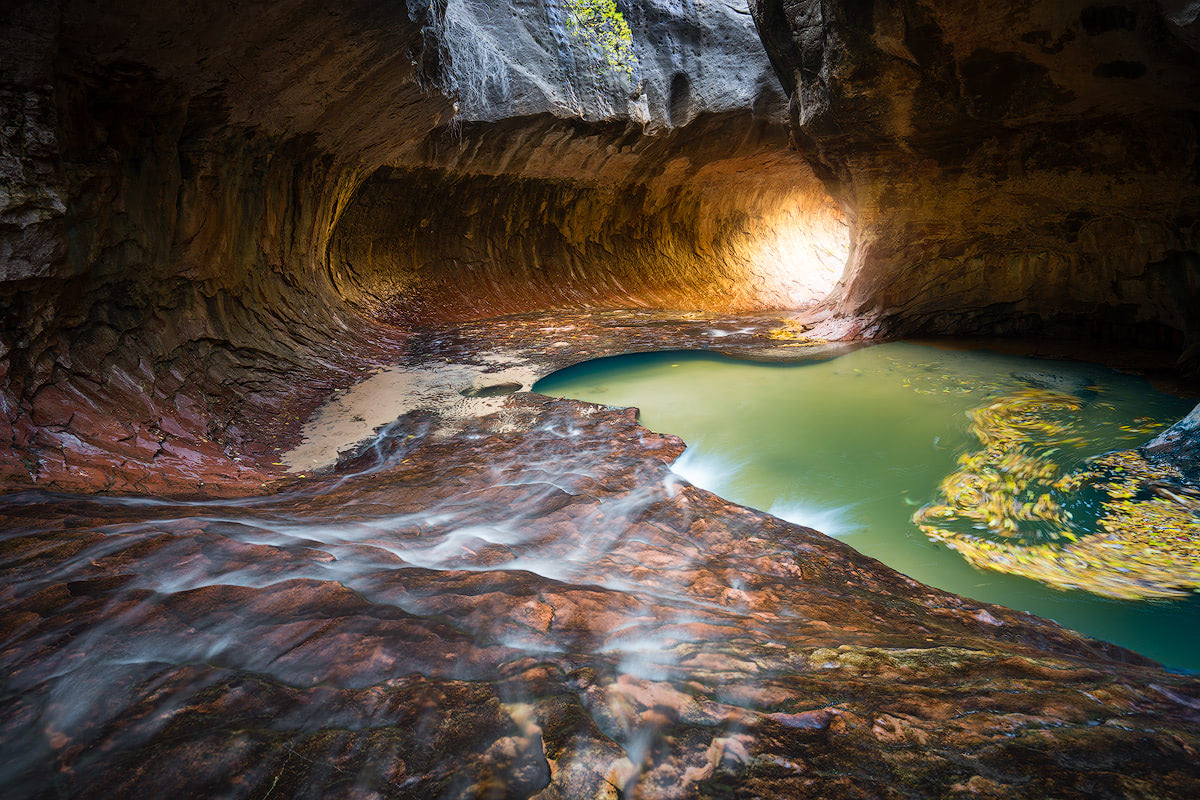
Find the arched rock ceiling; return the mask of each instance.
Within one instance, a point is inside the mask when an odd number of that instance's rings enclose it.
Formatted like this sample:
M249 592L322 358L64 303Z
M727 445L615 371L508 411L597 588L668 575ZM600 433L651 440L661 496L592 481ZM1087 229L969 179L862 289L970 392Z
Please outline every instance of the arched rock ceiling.
M748 308L787 304L812 292L781 272L816 241L844 248L840 216L805 163L787 146L782 97L748 14L733 2L641 2L628 14L641 60L628 78L584 78L570 70L595 68L585 47L564 67L562 21L529 11L503 21L513 35L465 45L461 35L475 5L359 0L334 7L305 0L227 4L63 1L10 3L0 27L0 98L6 121L0 324L4 477L77 485L128 485L106 465L119 450L119 475L172 485L224 462L234 484L250 475L230 453L268 452L246 432L281 418L281 403L301 414L330 382L349 381L363 363L382 356L418 313L450 318L578 303ZM421 198L460 211L462 194L498 213L444 219L447 227L419 245L438 248L461 230L456 246L420 262L347 259L357 245L409 221L403 204L370 207L369 198L394 193L406 174L422 176ZM438 292L464 263L484 253L486 292ZM504 77L488 94L493 119L463 104L467 86ZM412 298L394 290L415 274L427 288ZM346 209L345 235L329 247Z
M1200 198L1200 85L1192 4L1128 0L1117 2L1038 0L1002 4L935 0L840 3L826 0L753 0L752 6L770 56L791 95L791 125L798 144L853 216L854 256L843 285L827 304L833 332L1036 334L1129 341L1182 348L1200 333L1200 279L1196 259Z

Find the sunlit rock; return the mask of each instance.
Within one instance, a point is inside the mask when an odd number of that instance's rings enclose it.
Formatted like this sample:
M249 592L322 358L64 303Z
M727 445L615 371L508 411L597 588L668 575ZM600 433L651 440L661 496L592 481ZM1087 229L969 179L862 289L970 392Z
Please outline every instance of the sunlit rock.
M1194 332L1194 4L1063 7L1035 3L969 11L919 3L755 3L758 26L737 0L203 2L16 0L0 8L0 668L0 781L5 797L601 798L939 796L1196 798L1200 685L1138 654L1031 616L927 587L825 535L699 489L671 469L685 442L638 426L636 412L506 391L562 365L625 351L716 347L741 358L829 357L860 331L1063 332L1182 347ZM584 6L620 27L608 40Z

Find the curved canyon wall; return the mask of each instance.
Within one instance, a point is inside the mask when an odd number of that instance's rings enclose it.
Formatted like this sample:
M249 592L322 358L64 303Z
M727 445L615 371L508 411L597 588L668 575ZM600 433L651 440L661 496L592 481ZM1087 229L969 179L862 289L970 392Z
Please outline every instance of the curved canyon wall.
M647 0L622 6L632 37L617 59L571 26L567 3L357 2L333 11L305 0L257 4L13 3L4 13L0 100L4 107L0 295L0 443L5 481L113 488L242 485L270 473L279 438L327 392L387 355L408 325L572 305L742 310L799 306L817 300L851 259L844 279L823 305L828 336L949 333L1098 337L1182 349L1196 339L1197 85L1194 13L1150 2L1014 4L754 2L755 21L736 0Z
M365 324L340 307L321 267L332 224L363 176L393 152L396 132L416 135L433 127L450 104L427 91L420 71L420 27L396 4L368 3L335 14L313 2L280 2L267 11L255 5L28 2L6 11L3 82L9 137L5 142L4 249L29 256L10 259L0 289L4 317L0 325L4 361L0 399L4 480L122 488L246 482L257 474L234 455L259 455L269 448L249 431L280 413L281 393L301 374L349 367L338 341ZM376 119L390 115L393 127L383 132Z
M597 73L604 54L566 28L561 4L517 3L501 17L478 4L357 1L336 9L304 0L259 4L19 2L3 12L0 95L4 107L0 373L0 479L116 489L245 485L270 473L280 427L384 354L417 315L447 318L540 308L563 302L617 302L598 283L622 286L622 303L748 307L785 304L788 286L763 283L755 264L809 245L788 223L811 207L821 236L845 248L840 216L804 163L784 146L783 100L749 17L732 2L645 2L629 12L636 48L630 70ZM359 258L363 241L407 234L415 202L443 212L445 227L419 243L427 254L452 242L435 260ZM747 230L778 231L765 257L749 249ZM404 175L423 175L420 193L392 203ZM461 280L481 258L467 239L492 256L479 279ZM429 289L412 297L396 290L412 273ZM504 211L468 220L461 212L471 202ZM737 192L716 192L717 180L741 173ZM688 217L716 206L722 215L714 224ZM352 208L335 247L329 245L345 209ZM589 274L581 264L604 253L603 265ZM540 231L514 245L513 229Z
M841 211L788 142L784 121L786 101L745 6L735 0L651 0L621 5L630 31L628 50L614 54L583 41L592 35L570 21L571 4L526 0L496 6L448 0L431 32L443 53L438 79L455 101L455 118L365 185L340 221L331 250L330 270L337 287L359 305L395 318L458 319L571 305L736 310L795 307L813 303L827 293L845 266L847 235Z
M747 113L702 115L685 127L650 137L634 133L623 125L568 125L549 116L521 119L518 125L471 124L449 143L431 139L418 165L382 169L364 184L339 220L330 248L330 271L340 292L360 306L395 319L454 320L561 307L638 307L722 311L801 307L821 300L839 277L846 262L847 233L843 217L806 164L789 151L783 128Z
M798 145L854 217L854 256L843 283L827 303L833 331L875 333L1032 334L1131 341L1181 350L1200 335L1200 280L1196 268L1200 123L1194 3L1156 3L1149 0L993 3L898 0L846 3L829 0L753 0L752 7L768 51L791 97L791 126Z
M826 309L842 314L842 331L1052 331L1058 311L1075 334L1147 320L1151 340L1188 334L1192 134L1183 33L1146 3L1088 14L1098 42L1137 42L1162 86L1111 98L1098 90L1022 116L1045 82L998 42L1047 9L1019 0L1011 18L983 4L959 11L911 2L756 3L773 59L794 92L792 135L813 167L789 148L782 92L741 0L623 1L633 45L613 55L571 32L561 2L233 0L18 0L0 8L0 480L4 485L4 704L0 782L22 796L621 797L1197 797L1197 681L1031 616L929 589L832 539L696 489L668 469L686 445L638 426L635 413L519 393L449 437L419 408L331 473L284 478L276 455L310 408L376 364L462 366L516 329L541 359L569 335L574 358L622 343L711 343L709 319L642 326L638 314L597 315L590 326L507 319L433 330L420 324L571 304L758 308L813 295L792 273L798 263L834 272L849 235L851 272ZM1115 44L1069 86L1141 85ZM1016 47L1080 54L1080 9ZM1182 293L1169 298L1139 265L1178 261ZM1028 265L1042 247L1065 260L1061 292ZM1058 192L1068 188L1089 213L1068 242ZM12 491L29 485L138 493L133 497ZM961 72L988 88L980 105L952 86ZM1130 275L1104 293L1092 258ZM777 319L763 317L752 339L771 342ZM1109 140L1112 162L1082 157Z

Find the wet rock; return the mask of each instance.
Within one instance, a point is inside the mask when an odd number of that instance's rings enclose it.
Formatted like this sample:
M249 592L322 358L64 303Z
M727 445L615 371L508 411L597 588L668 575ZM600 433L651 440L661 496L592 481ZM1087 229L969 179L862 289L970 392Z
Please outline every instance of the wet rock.
M1136 784L1165 797L1189 797L1200 784L1192 765L1200 685L1113 646L1080 637L1052 623L922 587L836 541L682 484L667 469L682 445L639 428L632 413L523 394L510 400L528 411L520 432L479 424L305 481L274 497L195 502L27 493L0 504L4 689L0 733L5 751L23 754L1 768L14 796L38 796L48 773L73 797L218 793L250 797L282 789L296 796L610 797L718 796L732 786L764 796L878 796L880 785L919 795L987 789L979 774L1017 798L1069 793L1081 781L1101 793ZM737 603L722 601L737 578Z
M1198 406L1185 417L1161 433L1140 449L1154 461L1162 460L1179 470L1192 485L1200 485L1200 406Z
M955 2L832 4L815 0L755 0L751 6L768 53L791 100L791 125L797 145L848 211L854 238L854 254L843 283L827 304L826 329L846 333L1046 335L1140 343L1180 350L1200 335L1194 274L1200 190L1193 178L1196 142L1197 44L1191 17L1148 0L1115 4L1045 0L1005 4L984 15Z
M779 95L747 15L727 3L640 2L625 8L640 54L635 87L593 76L590 41L567 31L567 7L522 2L502 13L469 3L357 3L333 14L302 0L274 5L270 15L192 3L168 7L123 0L98 6L21 3L3 9L0 105L11 122L0 135L0 349L1 479L74 488L172 492L261 487L280 473L279 453L293 443L297 424L332 389L352 384L359 372L393 361L414 320L463 319L563 305L742 308L776 307L815 299L814 281L788 274L796 258L816 258L828 285L845 257L842 217L804 162L788 149ZM76 447L80 440L106 447L129 438L132 423L154 437L106 458ZM679 224L712 216L720 225ZM481 88L487 109L471 102Z
M771 10L772 53L789 89L798 89L797 132L819 174L789 151L761 56L744 71L727 67L748 54L745 15L725 2L622 4L636 30L665 39L636 86L613 82L576 109L564 89L579 85L546 4L522 5L495 23L522 43L504 58L480 35L484 5L356 2L334 9L305 0L256 5L19 2L0 10L0 481L21 491L0 501L0 751L0 782L11 797L443 797L922 796L1006 790L1010 797L1197 796L1196 680L1049 623L926 588L815 532L724 501L668 473L684 443L639 428L635 412L525 396L506 399L507 416L436 426L437 409L414 409L324 474L284 476L280 458L313 408L378 365L464 358L506 344L549 368L589 357L664 346L797 349L800 323L716 314L589 313L603 307L762 308L813 292L779 271L810 258L835 272L848 208L860 263L930 263L929 271L854 272L840 302L883 327L1022 329L1048 309L1104 325L1142 324L1150 339L1190 328L1191 189L1178 187L1193 138L1187 56L1167 34L1150 53L1139 38L1159 20L1137 5L1137 26L1104 12L1030 31L1015 45L965 38L954 60L949 35L990 29L911 3L900 20L849 4L815 26ZM1106 293L1076 283L1076 249L1095 259ZM477 317L563 306L575 312L478 324ZM876 69L882 77L859 96L834 94ZM474 86L501 110L487 118L469 103ZM1098 56L1085 75L1076 60L1084 34ZM1011 219L1042 218L1010 247ZM916 98L906 120L890 99Z

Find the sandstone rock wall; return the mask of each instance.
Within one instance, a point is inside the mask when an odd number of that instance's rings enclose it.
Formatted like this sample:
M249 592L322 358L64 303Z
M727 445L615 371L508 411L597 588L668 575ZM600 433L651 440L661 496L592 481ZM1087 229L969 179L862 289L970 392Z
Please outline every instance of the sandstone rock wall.
M797 143L852 215L854 257L844 283L827 305L841 319L830 327L879 333L1010 333L1108 338L1181 348L1200 334L1200 279L1196 269L1200 135L1200 73L1191 32L1180 24L1195 21L1189 5L1176 3L1167 11L1149 0L991 3L902 0L844 3L821 0L754 0L752 6L767 49L791 97L791 123Z
M375 313L444 320L563 307L650 307L723 311L799 307L820 300L840 275L846 261L846 230L842 215L808 167L789 147L782 127L747 113L704 116L667 135L644 137L623 125L566 124L547 116L506 125L478 124L428 141L416 165L382 170L366 182L340 220L330 248L330 271L341 294Z
M636 39L637 71L623 77L599 74L587 41L564 29L565 4L356 1L333 8L313 0L260 3L28 1L6 5L0 19L0 327L0 479L120 488L246 481L251 472L234 455L268 456L278 423L385 352L415 314L432 308L451 318L614 297L589 283L620 284L634 303L686 306L778 305L792 289L777 282L763 288L745 239L755 230L779 230L791 251L813 238L786 221L810 206L833 236L841 236L835 215L805 166L783 146L782 99L747 17L731 2L641 2L624 6ZM357 188L381 166L425 174L424 196L405 199L455 213L469 205L520 212L466 219L445 213L433 238L407 228L413 209L365 209L382 176L355 202ZM381 236L370 225L445 253L395 264L354 257L349 236L328 256L338 218L353 204L357 243ZM427 289L412 297L394 289L407 273L419 274ZM542 231L514 249L508 238L516 224ZM483 284L470 277L481 252L488 254ZM716 200L720 182L738 175L735 190ZM471 94L494 77L508 89ZM719 216L713 223L685 219L711 210ZM580 267L594 257L605 264L589 274Z
M367 323L340 306L322 268L328 235L355 187L394 147L392 137L411 138L432 127L450 104L426 90L413 53L420 49L419 26L392 3L367 3L335 13L313 2L258 4L27 3L6 10L0 96L15 115L5 121L1 247L9 254L0 285L0 408L7 424L0 426L1 478L12 481L53 479L64 485L193 485L201 480L241 482L248 472L231 455L249 448L246 427L230 421L278 412L281 390L307 371L350 367L336 339ZM391 119L391 131L379 130L379 117Z

